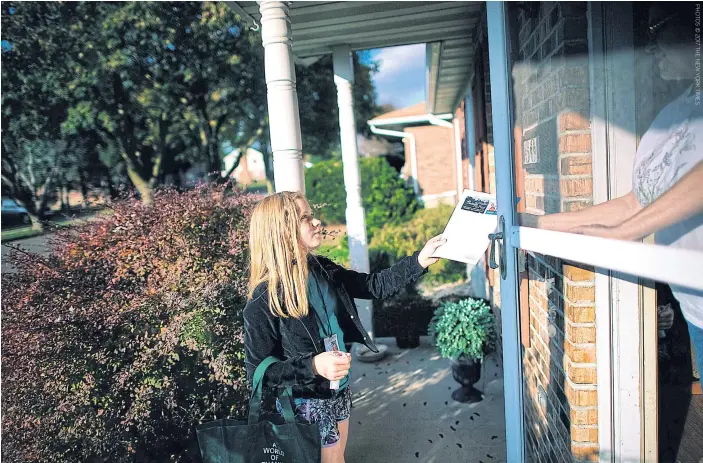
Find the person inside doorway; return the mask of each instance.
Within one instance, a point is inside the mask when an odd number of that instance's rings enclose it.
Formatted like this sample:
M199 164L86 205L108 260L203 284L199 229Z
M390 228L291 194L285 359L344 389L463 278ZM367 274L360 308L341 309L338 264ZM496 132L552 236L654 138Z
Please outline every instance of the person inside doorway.
M633 190L626 195L583 210L538 216L521 213L518 218L523 226L623 240L640 240L654 233L657 244L699 252L703 252L703 107L700 100L700 67L696 68L695 54L694 23L696 16L696 3L661 2L651 5L649 13L650 44L647 49L656 58L661 78L665 80L691 81L691 85L677 98L661 110L640 141L632 170ZM696 353L698 372L703 371L703 291L672 285L672 291L688 324L689 333ZM700 389L700 383L693 388Z

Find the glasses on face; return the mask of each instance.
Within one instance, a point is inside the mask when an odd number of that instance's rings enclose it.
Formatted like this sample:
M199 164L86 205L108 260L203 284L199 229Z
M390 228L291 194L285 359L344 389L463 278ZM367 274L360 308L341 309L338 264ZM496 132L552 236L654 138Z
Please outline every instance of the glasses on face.
M663 28L677 15L674 13L649 26L648 30L649 34L650 43L655 45L659 37Z

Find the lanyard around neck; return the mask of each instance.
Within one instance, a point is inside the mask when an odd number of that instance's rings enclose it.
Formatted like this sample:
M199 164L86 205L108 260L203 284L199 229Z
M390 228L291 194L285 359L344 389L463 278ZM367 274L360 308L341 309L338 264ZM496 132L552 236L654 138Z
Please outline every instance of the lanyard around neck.
M313 311L321 326L323 331L327 337L334 335L331 323L329 313L322 293L317 275L313 274L314 285L316 286L320 301L322 305L323 310L327 319L327 327L329 331L325 331L324 323L319 314L317 310L313 309Z

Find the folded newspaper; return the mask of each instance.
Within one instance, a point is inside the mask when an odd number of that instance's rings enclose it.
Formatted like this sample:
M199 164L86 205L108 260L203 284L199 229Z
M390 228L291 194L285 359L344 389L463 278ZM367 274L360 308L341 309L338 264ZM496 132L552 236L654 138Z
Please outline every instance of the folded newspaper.
M436 250L433 256L476 265L483 256L490 243L488 235L497 229L498 220L495 196L483 193L467 190L463 190L461 199L457 204L442 235L447 242Z

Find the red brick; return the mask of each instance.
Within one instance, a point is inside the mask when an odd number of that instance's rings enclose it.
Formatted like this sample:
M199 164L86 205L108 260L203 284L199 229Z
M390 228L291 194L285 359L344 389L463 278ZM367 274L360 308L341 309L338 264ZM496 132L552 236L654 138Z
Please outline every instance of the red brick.
M593 192L593 184L591 178L579 178L577 179L566 179L561 181L561 188L560 193L566 197L575 197L592 196Z
M427 195L442 193L456 188L456 152L454 148L454 132L444 127L430 126L408 128L406 131L413 134L416 140L418 182L423 194ZM406 145L406 153L410 151Z
M593 206L593 202L590 200L578 200L576 201L564 201L563 203L562 212L573 212L582 210Z
M581 116L578 112L565 112L560 114L558 119L559 125L559 131L562 132L568 130L584 130L590 128L590 121Z
M565 317L569 320L574 323L595 323L595 307L583 307L575 306L568 301L564 301L564 311Z
M599 449L598 445L577 443L572 441L571 446L571 452L573 457L578 460L582 461L595 462L599 461Z
M561 159L561 171L562 175L592 175L592 158L589 154L583 156L570 156Z
M573 426L571 429L571 436L572 440L576 442L587 443L598 443L598 428L590 427L579 427Z
M597 383L597 375L595 366L582 366L582 364L574 364L565 356L563 363L564 369L567 376L570 380L576 384L587 384L589 385Z
M596 349L594 344L582 344L577 346L568 340L563 343L564 350L564 354L570 358L573 362L582 363L596 363Z
M598 414L596 408L589 408L585 409L577 408L573 408L570 410L571 424L574 425L598 425Z
M588 133L583 133L579 134L567 134L559 137L559 152L563 154L568 153L586 153L591 151L591 135Z
M565 295L568 300L572 302L593 302L595 299L595 286L575 286L566 281L564 283L565 291Z
M572 342L576 344L582 344L595 343L596 339L596 333L595 326L575 326L569 323L566 323L566 338Z
M544 194L544 178L525 178L525 193L537 193Z
M573 387L570 381L565 381L565 394L570 405L581 407L594 407L598 405L597 392L595 389L579 389Z
M562 268L563 275L568 279L574 282L593 281L594 279L594 273L593 268L589 266L581 267L573 265L564 264Z

